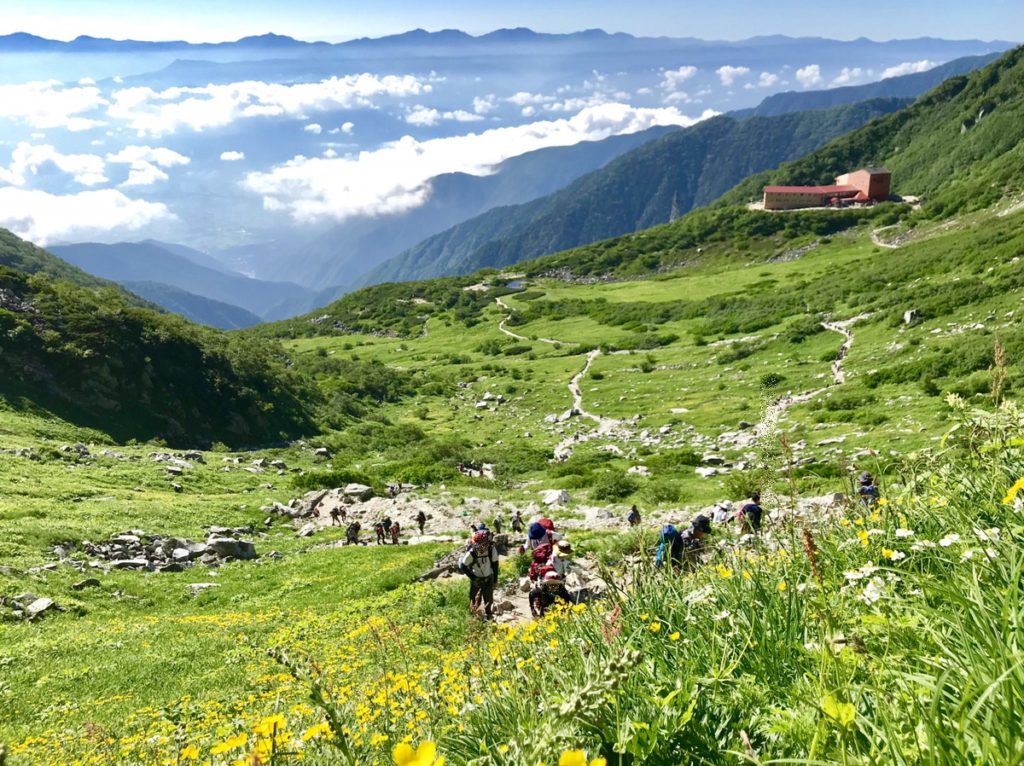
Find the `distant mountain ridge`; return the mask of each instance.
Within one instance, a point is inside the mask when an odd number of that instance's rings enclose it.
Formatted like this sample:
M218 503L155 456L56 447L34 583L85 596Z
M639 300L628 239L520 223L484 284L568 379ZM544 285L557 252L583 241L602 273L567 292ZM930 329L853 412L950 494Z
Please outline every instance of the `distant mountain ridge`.
M464 45L491 45L495 44L609 42L624 45L672 44L697 47L707 45L742 47L789 44L796 40L825 42L843 45L880 45L893 42L936 41L938 38L912 38L896 41L876 41L865 38L847 41L824 38L795 38L784 36L757 36L737 41L707 40L691 37L647 37L595 29L566 33L541 33L525 27L497 29L480 35L472 35L456 28L430 31L419 28L402 33L374 38L362 37L335 43L299 40L289 36L270 33L245 37L231 41L192 43L182 40L157 41L107 38L82 35L68 41L52 39L24 32L0 35L0 52L128 52L142 50L212 50L233 48L292 50L305 48L322 50L382 46ZM1008 47L1015 45L1012 41L965 39L941 41L949 44L990 45Z
M293 283L256 280L237 273L214 269L151 242L106 244L84 243L50 248L54 254L87 272L122 284L147 283L149 297L175 295L172 305L180 305L183 298L180 291L238 308L263 320L283 318L305 310L313 293ZM155 290L155 284L176 288L177 292Z
M368 273L361 284L420 279L473 272L484 267L500 267L667 222L700 205L708 204L748 175L801 156L868 121L906 106L909 100L879 99L848 106L769 117L757 117L740 120L724 115L666 135L617 158L603 168L581 178L556 193L522 205L494 209L428 239Z
M521 203L549 194L628 151L680 128L674 126L658 126L640 132L615 136L599 141L580 142L574 145L541 149L508 159L496 166L491 174L478 176L458 172L438 176L429 181L430 197L422 206L399 215L352 219L336 226L293 250L288 256L260 270L261 275L270 279L285 279L309 286L350 285L376 266L428 237L492 208Z

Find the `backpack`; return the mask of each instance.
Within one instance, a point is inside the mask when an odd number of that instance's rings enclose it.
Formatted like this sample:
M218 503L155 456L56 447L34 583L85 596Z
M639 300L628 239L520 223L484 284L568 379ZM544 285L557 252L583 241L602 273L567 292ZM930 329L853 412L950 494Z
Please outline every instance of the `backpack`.
M655 558L655 566L659 568L663 566L670 552L672 542L679 534L677 528L673 525L669 524L664 527L661 532L660 539Z
M543 576L543 572L552 553L552 546L549 544L543 544L534 550L532 556L533 560L530 566L529 573L529 579L535 581Z

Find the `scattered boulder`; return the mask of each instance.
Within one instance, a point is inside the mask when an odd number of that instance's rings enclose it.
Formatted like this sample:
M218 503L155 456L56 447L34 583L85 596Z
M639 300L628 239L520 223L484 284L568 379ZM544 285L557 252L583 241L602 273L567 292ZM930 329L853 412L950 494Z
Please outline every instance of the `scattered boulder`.
M39 619L48 614L58 611L64 611L52 599L46 598L37 598L27 605L25 612L26 618L31 621Z
M565 489L551 489L540 492L544 506L560 506L568 504L571 499L570 495Z
M101 583L99 579L95 578L87 578L75 583L71 586L73 590L80 591L91 588L101 587Z
M220 559L230 559L251 560L257 557L255 546L252 542L223 537L211 537L207 542L207 550Z
M188 585L189 594L191 597L195 597L204 592L221 586L217 583L193 583Z
M315 523L310 522L301 527L298 531L297 534L298 537L309 537L316 533L318 527L319 526Z

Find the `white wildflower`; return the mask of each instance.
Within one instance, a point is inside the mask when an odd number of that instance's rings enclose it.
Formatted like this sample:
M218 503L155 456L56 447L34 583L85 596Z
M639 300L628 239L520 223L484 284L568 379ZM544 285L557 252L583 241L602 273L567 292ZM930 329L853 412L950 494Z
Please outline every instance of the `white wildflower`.
M902 560L906 558L906 554L901 551L894 550L889 559L893 561L898 561Z
M878 601L881 597L884 586L883 582L880 578L876 577L870 580L859 597L864 603L870 605Z
M909 529L900 528L895 531L895 536L898 538L908 538L914 536L914 531Z
M974 556L975 552L973 549L969 549L963 551L961 555L961 561L971 560Z
M1000 530L997 526L986 530L976 529L973 530L975 535L983 542L988 541L998 541Z
M960 537L957 533L952 533L947 535L938 541L940 546L945 547L949 547L954 544L960 542Z
M998 551L992 548L988 548L985 550L985 554L990 560L998 557Z
M731 616L732 613L726 609L715 615L713 617L714 620L719 621L727 619Z

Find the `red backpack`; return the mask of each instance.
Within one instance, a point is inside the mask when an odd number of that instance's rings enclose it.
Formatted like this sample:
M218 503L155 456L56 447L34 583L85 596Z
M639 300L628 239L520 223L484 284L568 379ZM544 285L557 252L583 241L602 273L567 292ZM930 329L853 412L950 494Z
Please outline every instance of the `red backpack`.
M553 547L549 544L543 544L534 549L532 556L533 560L530 567L529 574L530 580L535 581L539 580L543 575L543 570L551 556Z

